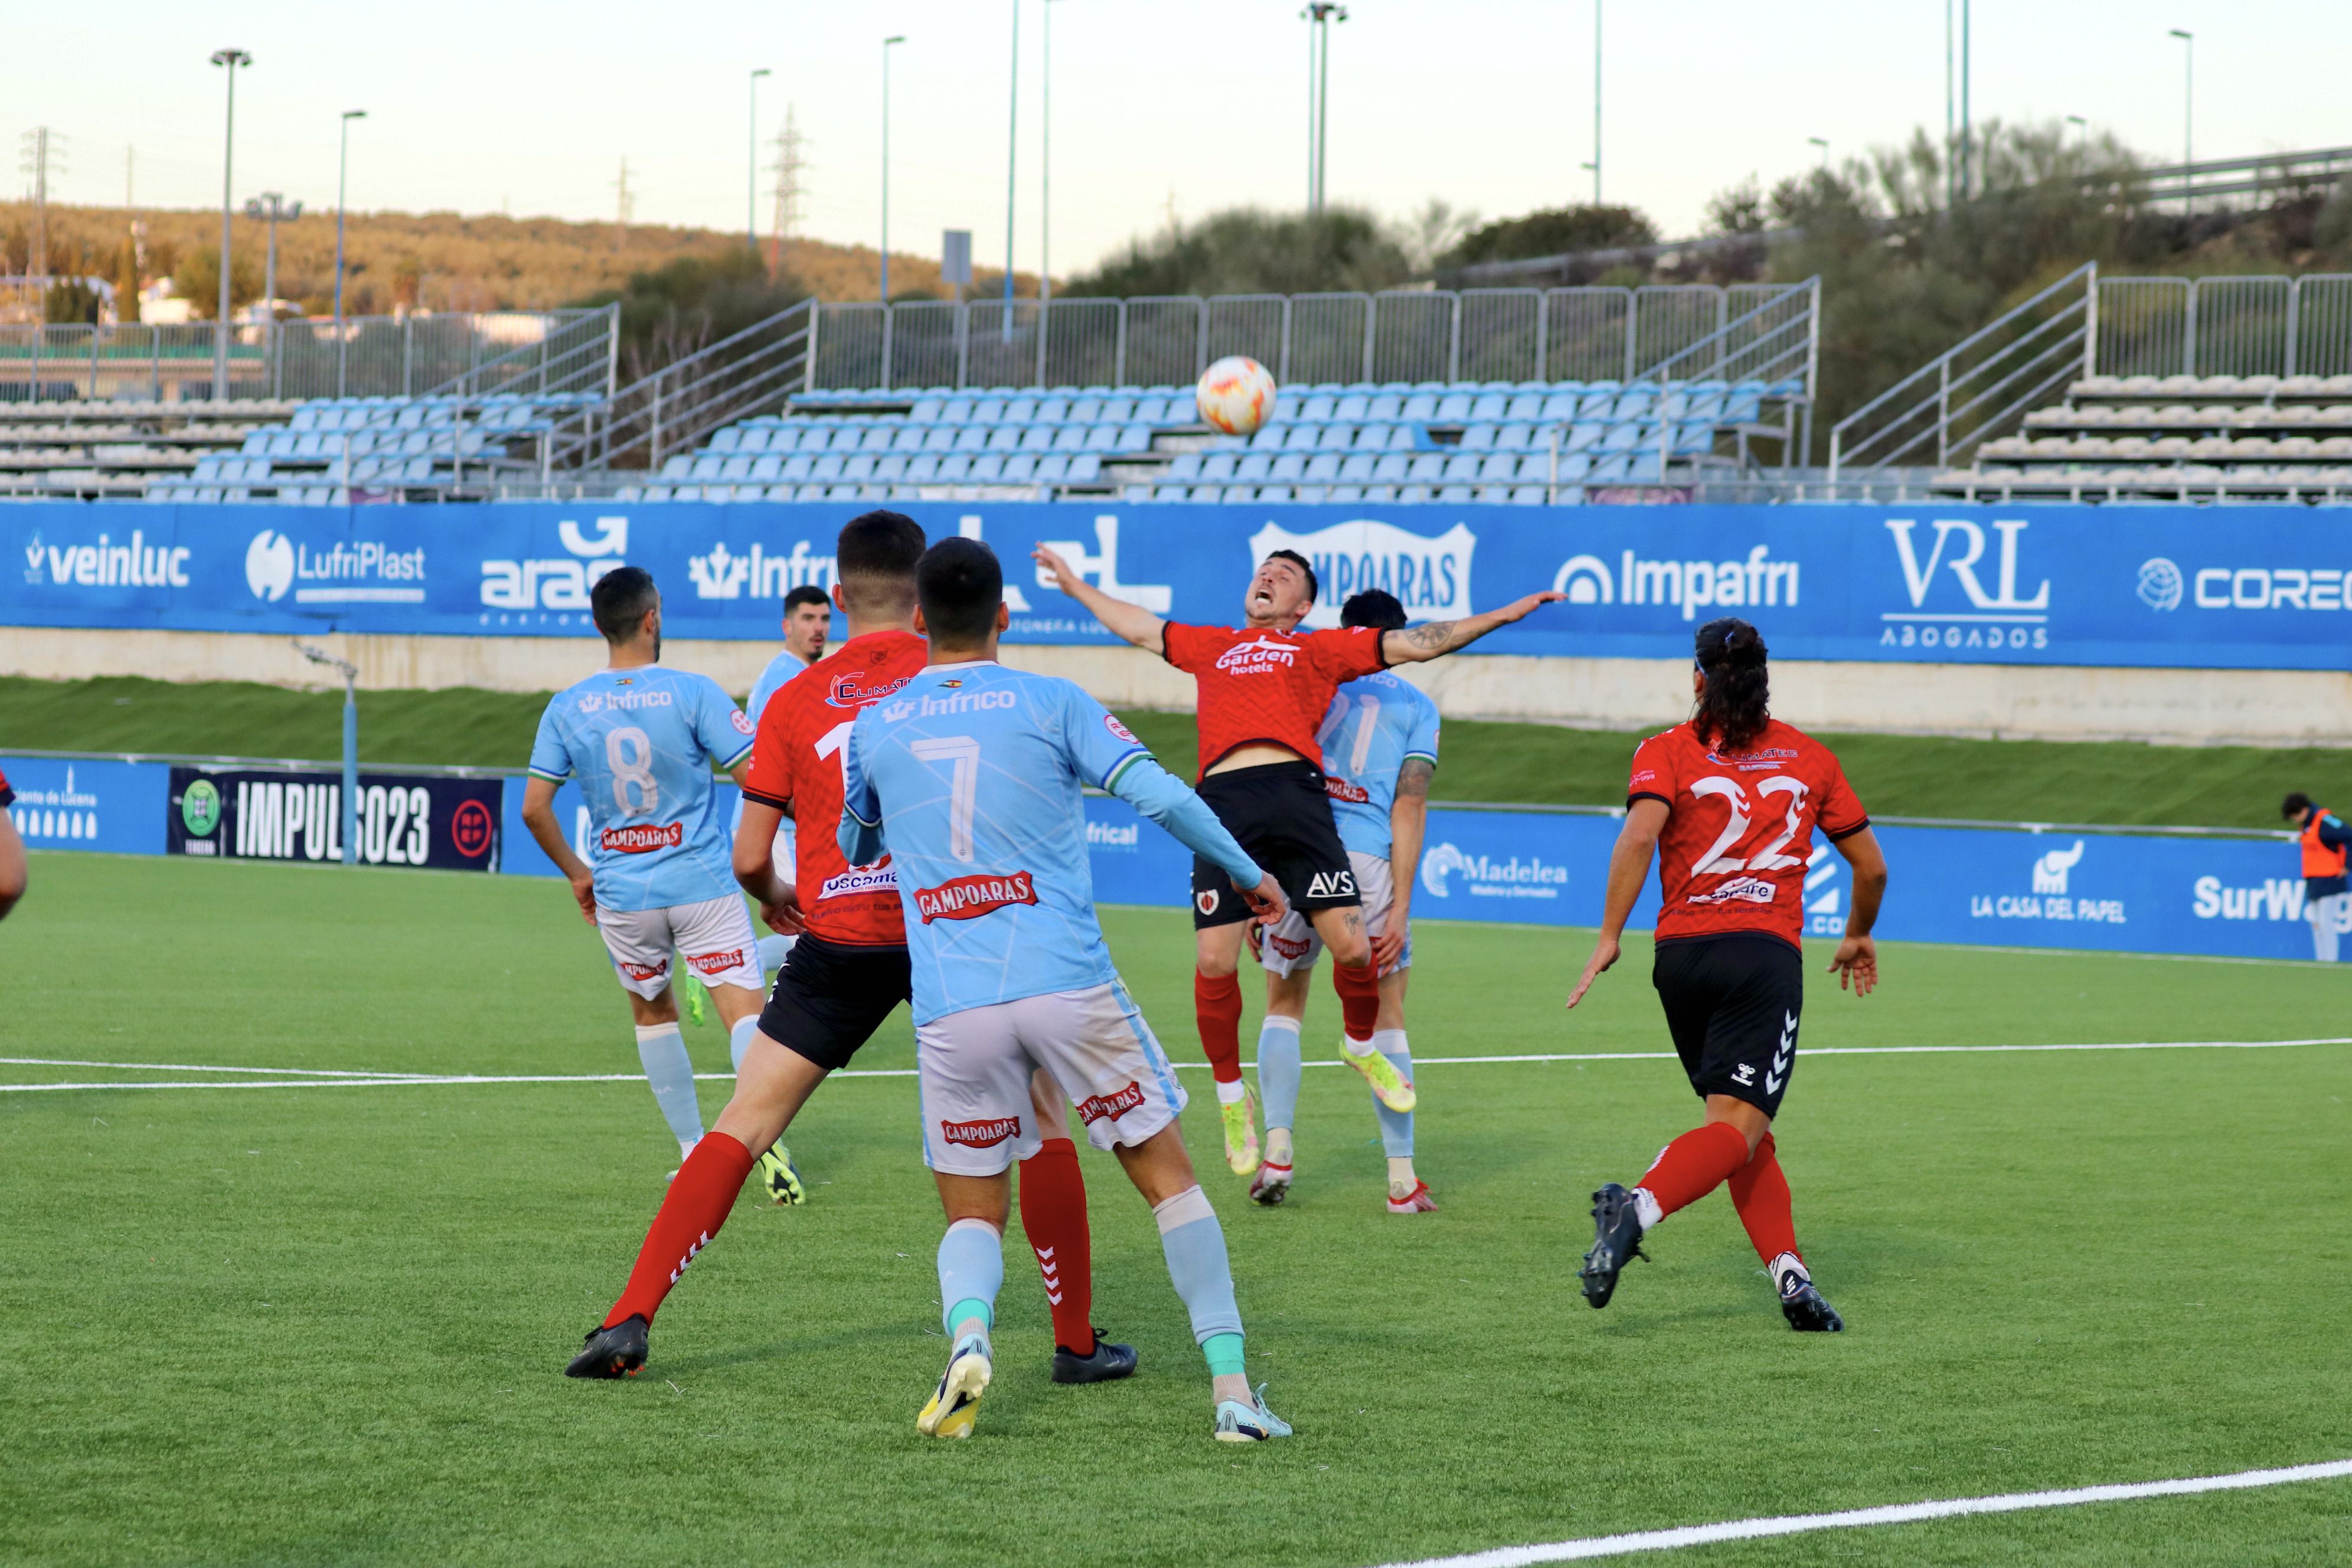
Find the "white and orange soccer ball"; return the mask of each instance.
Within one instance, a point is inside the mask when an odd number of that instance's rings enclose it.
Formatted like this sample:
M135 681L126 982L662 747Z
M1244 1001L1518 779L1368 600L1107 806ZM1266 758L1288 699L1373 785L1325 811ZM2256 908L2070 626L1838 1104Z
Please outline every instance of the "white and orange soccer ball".
M1276 402L1276 387L1272 374L1261 364L1249 357L1235 355L1216 360L1202 375L1196 386L1196 401L1202 421L1225 434L1251 436L1273 416Z

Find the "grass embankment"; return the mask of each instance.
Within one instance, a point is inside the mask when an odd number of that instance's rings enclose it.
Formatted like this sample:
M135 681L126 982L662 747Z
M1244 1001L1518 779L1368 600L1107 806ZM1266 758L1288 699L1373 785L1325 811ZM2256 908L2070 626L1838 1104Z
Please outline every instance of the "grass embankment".
M2278 799L2292 788L2337 805L2352 800L2352 752L2323 748L2180 747L2133 743L1963 740L1885 735L1831 736L1859 795L1878 816L2274 828ZM0 679L0 750L106 751L322 759L341 756L341 695L236 683L178 684L130 678L68 682ZM1449 721L1433 794L1440 800L1611 805L1622 801L1626 764L1639 735L1538 725ZM364 692L361 698L362 762L521 767L547 695L454 690ZM1122 716L1174 771L1189 775L1196 755L1190 715L1130 711Z

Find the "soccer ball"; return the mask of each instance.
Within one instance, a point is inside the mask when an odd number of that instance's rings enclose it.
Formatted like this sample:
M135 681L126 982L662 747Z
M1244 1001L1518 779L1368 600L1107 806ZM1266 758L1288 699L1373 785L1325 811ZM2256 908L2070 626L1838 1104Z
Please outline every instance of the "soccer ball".
M1220 359L1208 367L1196 384L1196 401L1202 421L1227 434L1247 436L1255 432L1273 414L1277 400L1275 380L1260 363L1237 354Z

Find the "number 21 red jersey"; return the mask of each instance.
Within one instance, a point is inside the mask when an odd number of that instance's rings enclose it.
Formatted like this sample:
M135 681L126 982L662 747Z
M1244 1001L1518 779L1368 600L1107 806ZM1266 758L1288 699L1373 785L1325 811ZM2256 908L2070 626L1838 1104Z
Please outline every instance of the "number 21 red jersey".
M1655 931L1658 942L1743 931L1761 932L1797 945L1802 931L1804 882L1816 825L1831 842L1853 836L1870 823L1829 748L1790 725L1769 720L1763 732L1741 752L1723 752L1708 746L1687 722L1642 742L1633 761L1627 803L1652 798L1667 805L1670 814L1657 843L1663 902Z
M794 882L803 920L811 932L828 942L866 946L904 946L907 939L895 871L887 857L874 867L851 867L838 847L837 831L844 803L844 750L854 721L864 708L896 692L928 666L928 644L911 633L887 630L851 639L782 687L761 710L743 791L747 798L793 812L797 849Z

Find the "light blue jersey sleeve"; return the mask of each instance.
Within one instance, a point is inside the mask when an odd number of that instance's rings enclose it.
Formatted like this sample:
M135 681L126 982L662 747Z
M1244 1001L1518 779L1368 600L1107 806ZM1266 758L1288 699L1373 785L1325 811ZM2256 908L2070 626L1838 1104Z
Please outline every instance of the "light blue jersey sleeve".
M718 684L708 677L697 676L691 679L699 697L692 707L692 723L696 738L721 771L731 771L749 755L753 746L753 724Z
M859 738L866 727L862 722L855 724L843 748L844 806L837 831L837 844L851 866L867 866L877 862L887 850L882 829L882 810L863 762Z
M760 718L767 704L782 686L808 667L788 649L775 655L762 670L747 700L744 710L755 731Z
M1062 695L1062 739L1085 781L1125 800L1196 854L1219 866L1241 886L1255 887L1264 877L1260 868L1192 789L1168 773L1118 718L1073 683Z
M561 784L571 777L574 769L558 713L563 699L560 697L551 701L539 722L527 769L532 776Z

